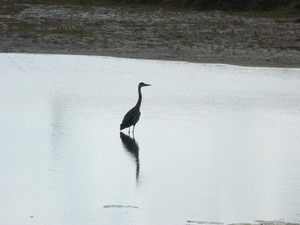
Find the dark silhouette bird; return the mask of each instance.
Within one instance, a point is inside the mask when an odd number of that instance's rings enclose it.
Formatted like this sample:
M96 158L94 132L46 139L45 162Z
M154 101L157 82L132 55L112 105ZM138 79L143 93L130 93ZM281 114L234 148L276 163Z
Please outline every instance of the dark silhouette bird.
M124 117L122 122L120 125L120 130L122 130L126 128L129 128L129 134L130 132L130 126L133 126L133 132L134 134L134 129L136 124L139 120L141 114L140 109L141 104L142 100L141 88L147 86L151 86L150 84L146 84L142 82L138 84L138 96L139 94L138 100L136 104L132 109L128 111Z

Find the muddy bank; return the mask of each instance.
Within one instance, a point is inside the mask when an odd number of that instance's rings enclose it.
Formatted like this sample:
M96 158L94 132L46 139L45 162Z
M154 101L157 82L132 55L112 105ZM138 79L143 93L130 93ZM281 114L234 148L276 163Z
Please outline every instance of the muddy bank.
M282 221L272 221L256 220L255 223L240 223L228 224L231 225L299 225L299 223L289 223ZM198 224L209 225L225 225L225 224L217 222L213 222L199 221L187 221L188 225Z
M300 23L294 22L298 17L262 18L246 16L215 11L208 12L131 7L106 6L96 5L91 6L65 5L34 5L11 3L1 5L0 14L0 52L33 53L78 54L87 54L135 58L175 60L197 62L224 63L243 65L260 66L300 67Z

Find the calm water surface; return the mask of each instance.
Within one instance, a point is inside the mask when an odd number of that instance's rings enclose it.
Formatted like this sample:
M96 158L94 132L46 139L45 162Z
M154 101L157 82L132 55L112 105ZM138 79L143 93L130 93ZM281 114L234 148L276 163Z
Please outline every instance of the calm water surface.
M221 223L253 222L257 220L278 220L300 223L300 69L261 68L162 61L153 61L90 56L39 55L29 54L0 54L0 149L0 211L0 225L41 224L57 225L62 224L197 224L194 222ZM124 115L137 102L137 86L140 80L153 85L143 88L142 116L136 127L134 139L126 130L120 136L119 125Z

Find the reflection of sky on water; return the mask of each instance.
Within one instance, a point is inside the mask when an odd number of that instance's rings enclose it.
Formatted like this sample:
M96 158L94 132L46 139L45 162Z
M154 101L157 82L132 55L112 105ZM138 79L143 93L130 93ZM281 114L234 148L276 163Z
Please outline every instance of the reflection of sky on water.
M184 224L188 221L249 222L256 220L280 220L299 222L300 202L299 164L300 94L300 84L299 69L259 68L174 62L124 59L90 56L41 55L27 54L1 54L1 143L1 162L0 217L4 224L42 224L93 224ZM135 138L119 133L119 125L125 113L137 102L137 85L140 81L149 82L152 86L143 90L142 116L135 129ZM139 207L104 207L105 205L132 206Z

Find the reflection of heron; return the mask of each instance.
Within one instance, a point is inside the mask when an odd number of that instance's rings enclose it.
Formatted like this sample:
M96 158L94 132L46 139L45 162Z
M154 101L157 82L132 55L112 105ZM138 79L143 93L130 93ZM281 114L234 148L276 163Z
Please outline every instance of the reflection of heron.
M146 84L142 82L138 84L138 92L139 96L138 100L136 104L132 109L128 111L124 117L122 122L120 125L120 130L122 130L126 128L129 128L129 134L130 132L130 126L133 126L133 132L134 134L134 129L136 124L138 121L140 117L140 108L142 99L141 88L145 86L151 86L150 84Z
M139 148L137 143L134 138L131 138L130 136L123 134L125 133L120 132L120 137L122 141L124 148L132 155L135 160L136 166L136 181L138 181L139 175L140 164L139 161Z

